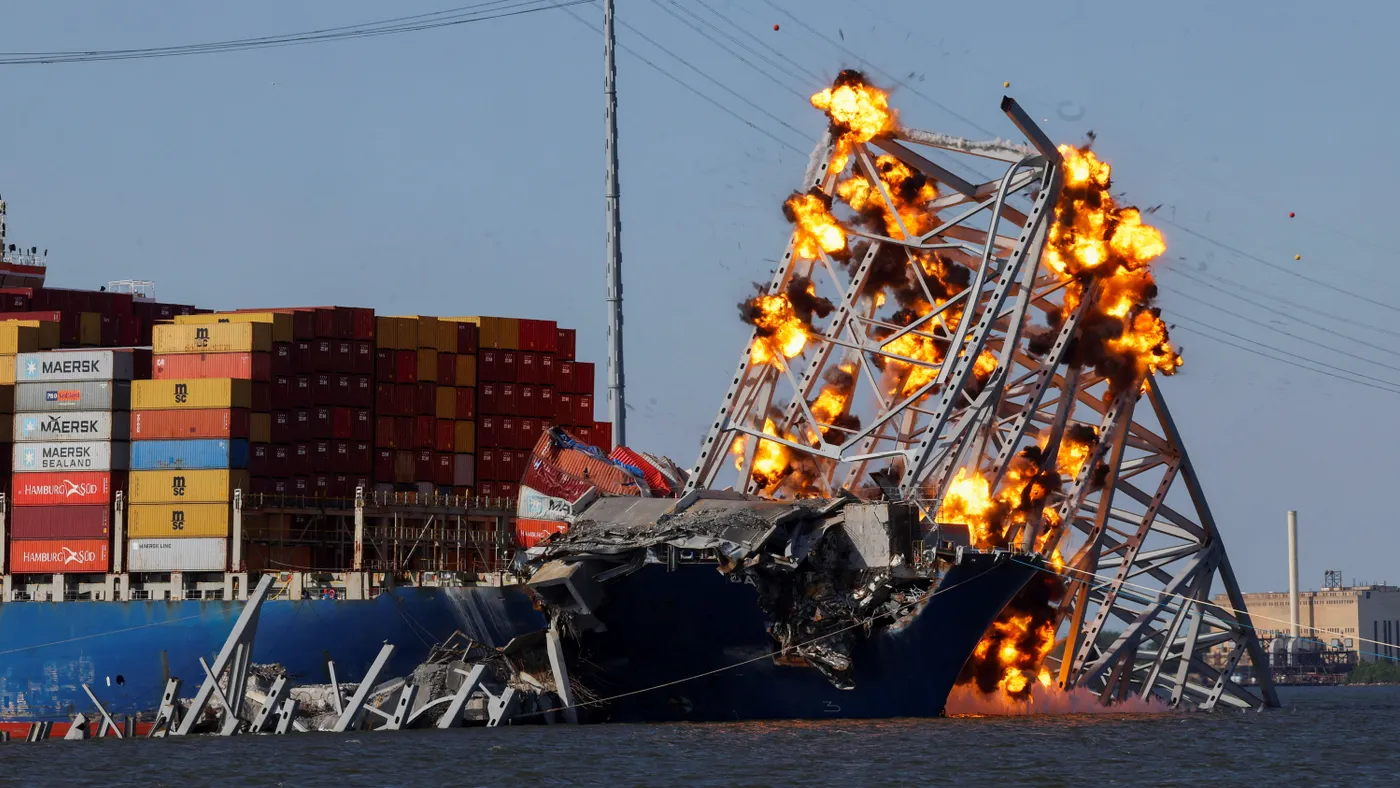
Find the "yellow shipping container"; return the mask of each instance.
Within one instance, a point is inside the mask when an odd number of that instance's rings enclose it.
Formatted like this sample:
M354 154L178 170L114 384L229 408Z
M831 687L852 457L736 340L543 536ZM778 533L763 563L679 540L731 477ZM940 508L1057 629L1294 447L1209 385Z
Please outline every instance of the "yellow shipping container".
M249 437L251 443L271 443L271 434L272 414L256 412L250 415L250 430Z
M292 342L294 336L293 315L289 313L265 312L232 312L174 316L174 322L178 325L201 325L227 323L264 323L272 326L271 332L272 342Z
M129 538L169 538L228 537L231 527L231 506L227 503L133 504L127 508L127 530Z
M385 349L400 349L398 325L399 324L396 318L385 316L376 316L376 346Z
M458 355L456 365L456 377L455 384L459 387L471 387L476 385L477 377L477 357L473 355Z
M269 352L272 348L272 325L267 323L215 323L204 325L156 325L153 330L153 353Z
M131 405L133 410L186 409L211 408L251 408L252 390L252 381L221 378L205 379L165 380L140 380L132 382Z
M35 352L39 351L39 330L33 326L21 325L19 321L6 321L0 324L0 354L13 355L18 353Z
M250 490L248 471L236 470L159 470L155 471L132 471L129 475L129 502L134 504L181 503L226 503L232 500L232 490L237 489Z
M435 346L440 353L458 353L457 339L458 323L448 320L436 320L437 337Z
M80 312L79 317L79 345L84 346L101 346L101 340L102 314L90 312Z
M439 321L436 317L426 316L416 316L412 318L417 322L417 347L422 348L430 348L436 350L441 350L438 346L438 331Z
M397 321L396 329L398 342L397 349L415 350L419 347L418 336L419 325L416 318L409 316L396 316L391 319Z
M0 385L12 387L16 382L16 356L12 354L0 355ZM12 404L9 412L13 412L13 401Z
M436 398L435 419L456 419L456 399L457 391L454 387L438 386L436 390Z
M17 320L18 325L36 328L39 332L38 346L40 351L57 349L60 344L60 324L53 321L27 320Z
M456 421L454 429L454 452L459 453L475 453L475 421Z
M438 357L438 351L427 348L417 348L417 370L418 380L424 382L436 381Z

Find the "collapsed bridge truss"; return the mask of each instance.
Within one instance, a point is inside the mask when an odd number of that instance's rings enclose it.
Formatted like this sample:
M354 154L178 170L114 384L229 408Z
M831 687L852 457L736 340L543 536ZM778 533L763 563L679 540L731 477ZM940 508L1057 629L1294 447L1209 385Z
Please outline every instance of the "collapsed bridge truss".
M1100 282L1082 277L1077 285L1045 259L1065 175L1065 157L1009 97L1001 108L1029 143L974 141L893 126L862 140L834 125L813 152L801 189L838 208L844 172L863 178L889 218L885 232L876 223L841 220L846 244L811 244L800 222L762 296L826 305L820 320L805 315L804 335L775 350L782 338L760 324L750 338L690 476L689 489L727 487L775 497L830 496L847 489L914 500L935 523L950 487L972 470L986 480L992 496L1007 486L1028 446L1051 467L1064 442L1093 428L1082 459L1033 511L1008 549L1062 556L1065 593L1055 612L1067 656L1057 667L1060 686L1090 688L1105 701L1146 694L1193 707L1278 705L1267 669L1254 689L1232 679L1243 654L1267 666L1215 522L1152 370L1135 371L1126 385L1094 365L1075 361L1075 350ZM901 164L937 186L919 222L879 173ZM899 274L926 308L914 319L880 289L891 278L890 255L906 268ZM966 270L953 293L930 270L931 257ZM1001 172L983 183L956 175L990 165ZM1225 590L1232 610L1209 605L1212 588ZM1122 632L1109 646L1100 633Z

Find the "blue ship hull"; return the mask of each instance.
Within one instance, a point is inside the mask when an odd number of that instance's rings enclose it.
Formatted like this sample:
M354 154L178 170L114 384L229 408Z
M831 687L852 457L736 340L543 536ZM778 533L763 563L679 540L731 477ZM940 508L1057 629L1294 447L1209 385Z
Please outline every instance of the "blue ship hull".
M607 631L586 633L581 641L582 660L575 660L577 678L604 702L597 715L621 722L920 717L939 716L961 668L988 626L1037 570L1031 563L1012 561L1007 555L970 554L945 577L938 591L905 627L877 630L852 649L855 689L839 690L813 667L777 665L768 654L775 648L752 586L730 582L710 564L682 564L672 571L654 564L605 585L606 599L597 614Z
M135 601L131 602L29 602L0 604L0 721L68 720L75 711L92 712L81 686L86 682L113 715L135 714L156 708L167 675L184 679L188 696L203 677L198 658L211 659L225 641L244 603L192 601ZM284 664L296 683L328 683L327 660L334 660L340 681L358 681L386 641L397 646L385 676L403 675L424 660L431 646L457 633L499 647L514 637L548 626L520 587L480 587L456 588L397 588L366 601L326 600L268 601L261 611L253 662Z

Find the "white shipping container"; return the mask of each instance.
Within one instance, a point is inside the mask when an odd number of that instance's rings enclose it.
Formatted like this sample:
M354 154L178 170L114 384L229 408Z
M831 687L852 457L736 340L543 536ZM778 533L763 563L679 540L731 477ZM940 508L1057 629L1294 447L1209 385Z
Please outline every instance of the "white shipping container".
M126 441L129 437L131 420L126 412L96 411L75 411L59 413L19 413L14 416L14 440L18 442L39 441Z
M95 380L131 380L134 376L134 350L64 350L19 354L16 359L16 379L20 382L41 382Z
M15 386L15 412L92 411L96 410L125 411L130 410L131 396L131 382L127 381L55 381L30 383L20 382Z
M134 572L203 571L222 571L226 569L228 560L228 538L159 538L155 539L130 539L128 543L128 570Z
M62 442L38 442L16 443L13 448L13 468L15 472L69 471L118 471L127 470L129 462L129 444L124 442L66 441Z

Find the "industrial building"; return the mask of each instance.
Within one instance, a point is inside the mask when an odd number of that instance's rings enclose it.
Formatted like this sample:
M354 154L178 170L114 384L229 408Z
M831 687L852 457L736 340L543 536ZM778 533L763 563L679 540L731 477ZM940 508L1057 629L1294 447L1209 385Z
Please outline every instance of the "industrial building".
M1298 595L1299 608L1298 627L1303 638L1315 638L1330 647L1356 652L1361 662L1382 659L1400 659L1400 587L1387 585L1329 587L1316 591L1300 591ZM1268 640L1289 635L1290 626L1289 593L1285 592L1244 593L1245 603L1261 638ZM1213 599L1218 605L1230 604L1223 594Z

